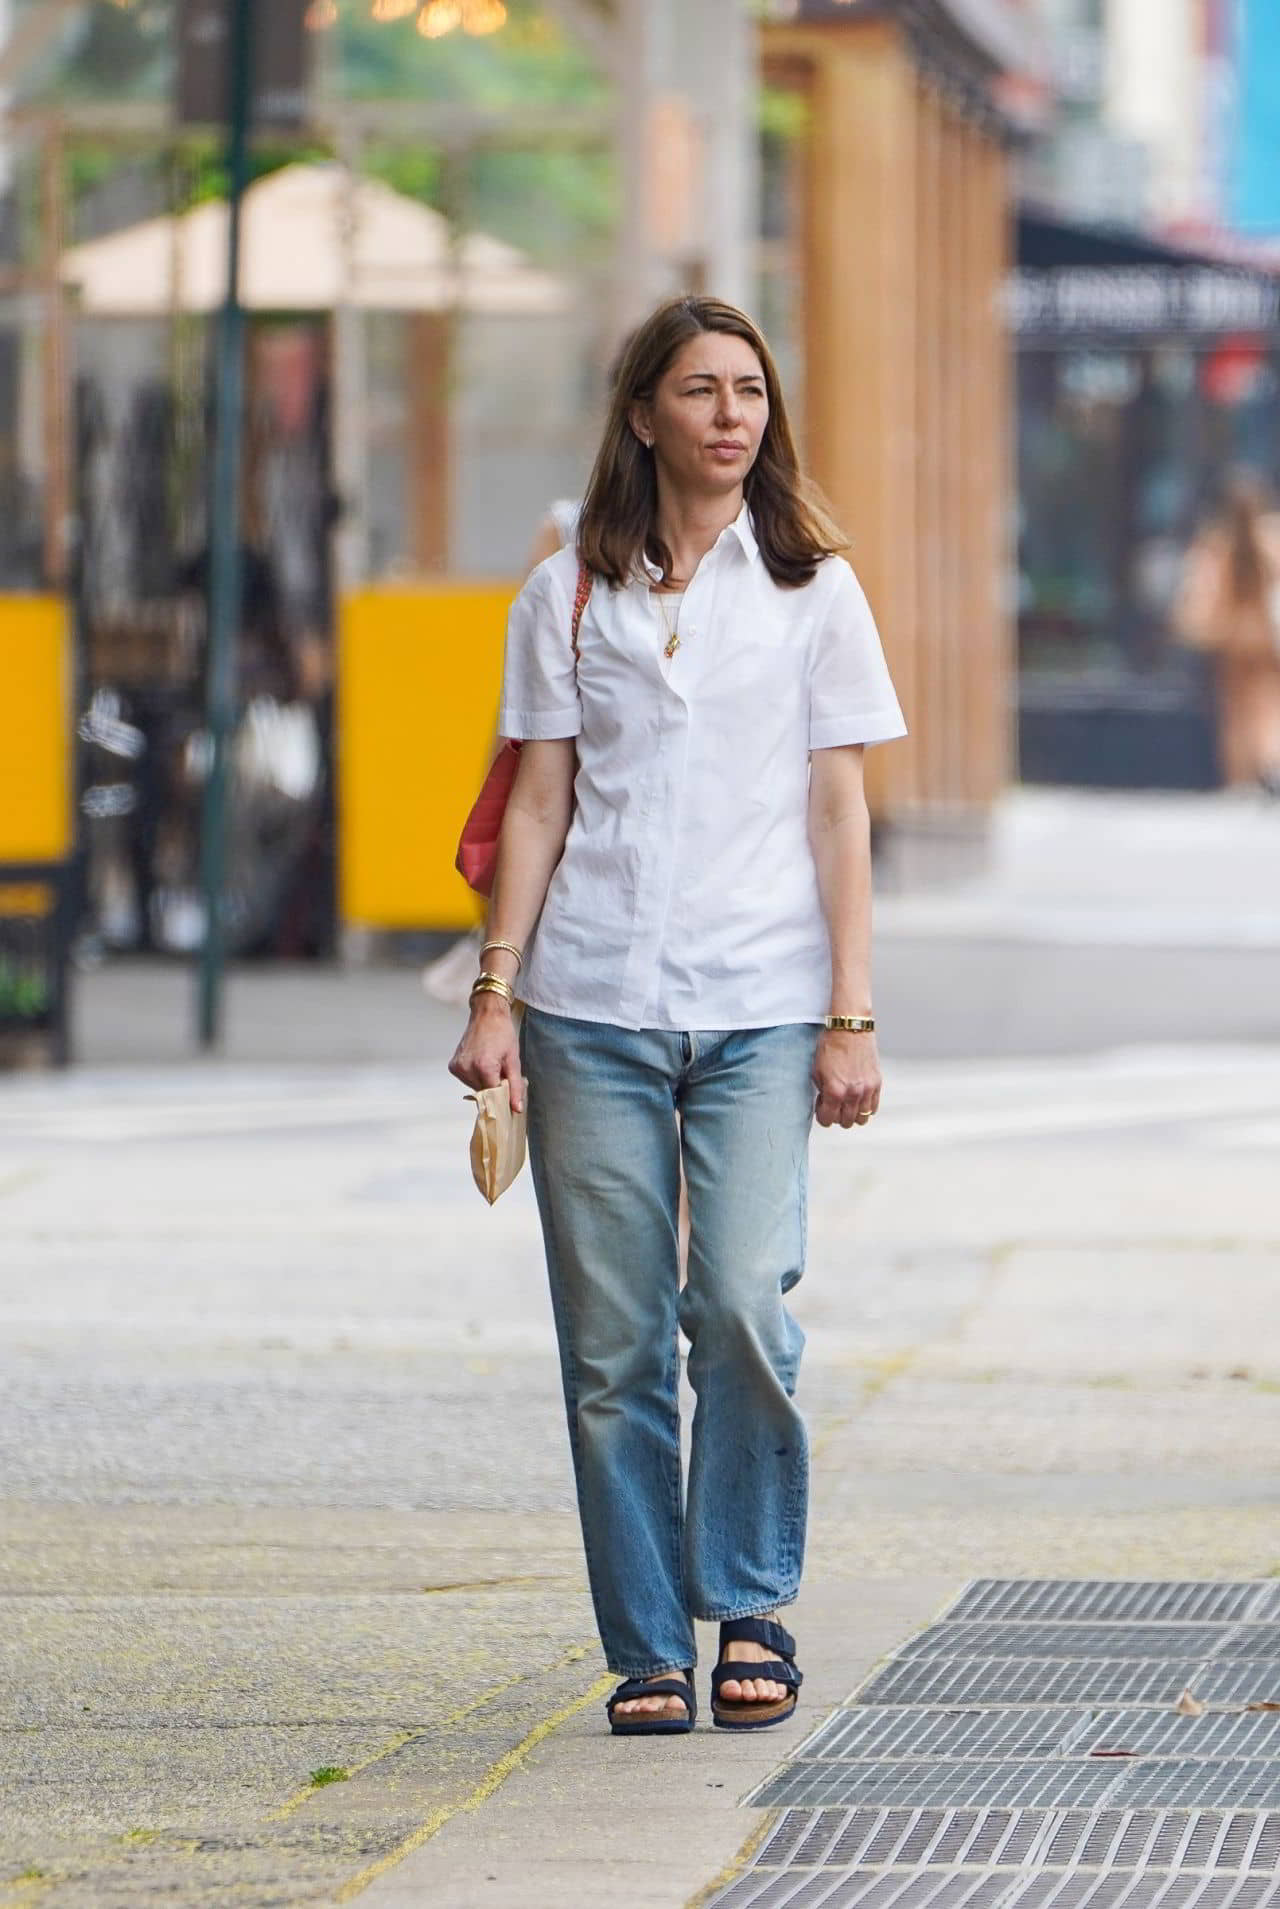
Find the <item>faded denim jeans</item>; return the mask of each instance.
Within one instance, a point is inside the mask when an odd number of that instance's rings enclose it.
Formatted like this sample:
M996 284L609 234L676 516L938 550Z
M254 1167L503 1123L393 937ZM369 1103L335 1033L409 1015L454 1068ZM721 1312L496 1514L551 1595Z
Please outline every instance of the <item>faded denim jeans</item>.
M597 1622L609 1667L623 1676L648 1676L695 1664L694 1618L716 1620L765 1613L794 1599L802 1571L807 1513L808 1453L804 1425L793 1399L804 1336L782 1303L804 1269L808 1140L815 1099L811 1076L818 1030L808 1023L723 1032L633 1031L527 1010L522 1031L531 1165L544 1235L586 1557ZM677 1325L689 1340L688 1375L696 1396L687 1495L682 1492ZM687 1284L679 1289L678 1206L682 1154L692 1219Z

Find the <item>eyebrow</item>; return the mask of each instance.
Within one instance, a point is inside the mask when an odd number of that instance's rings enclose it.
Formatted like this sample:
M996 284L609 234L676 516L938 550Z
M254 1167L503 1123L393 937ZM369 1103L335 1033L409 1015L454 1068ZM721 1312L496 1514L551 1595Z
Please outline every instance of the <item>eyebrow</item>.
M685 383L696 381L718 382L717 374L710 371L692 371L682 375L680 382ZM738 375L734 380L735 384L752 383L764 384L764 377L762 372L758 372Z

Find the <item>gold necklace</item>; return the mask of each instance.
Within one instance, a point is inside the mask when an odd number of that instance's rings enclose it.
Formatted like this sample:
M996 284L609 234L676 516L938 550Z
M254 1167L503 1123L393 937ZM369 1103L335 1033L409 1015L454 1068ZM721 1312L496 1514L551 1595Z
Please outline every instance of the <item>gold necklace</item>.
M673 627L667 613L662 592L655 592L663 624L666 629L668 638L663 653L668 660L672 658L681 645L678 629L683 603L683 592L680 593L680 605L677 609L675 626Z

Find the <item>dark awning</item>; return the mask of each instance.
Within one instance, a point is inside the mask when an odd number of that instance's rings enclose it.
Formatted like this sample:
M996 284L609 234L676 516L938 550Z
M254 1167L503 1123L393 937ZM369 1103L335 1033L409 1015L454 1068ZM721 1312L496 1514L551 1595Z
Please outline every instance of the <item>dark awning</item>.
M1074 338L1149 340L1172 337L1211 339L1226 333L1274 331L1280 324L1280 276L1261 267L1166 244L1149 236L1116 228L1074 223L1039 209L1023 206L1016 221L1016 266L1009 288L1009 320L1020 343L1043 344Z

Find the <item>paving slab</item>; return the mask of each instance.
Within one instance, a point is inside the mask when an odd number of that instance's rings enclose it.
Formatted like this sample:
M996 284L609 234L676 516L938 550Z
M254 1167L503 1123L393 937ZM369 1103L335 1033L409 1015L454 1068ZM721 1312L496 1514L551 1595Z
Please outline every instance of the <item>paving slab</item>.
M766 1824L743 1817L741 1799L774 1769L808 1724L838 1703L861 1674L928 1620L956 1588L947 1577L863 1581L833 1588L809 1582L789 1617L804 1645L803 1707L794 1724L755 1733L701 1730L688 1737L650 1741L603 1736L598 1711L579 1712L489 1803L483 1815L460 1811L427 1846L371 1883L360 1899L383 1909L407 1909L429 1900L461 1909L526 1909L597 1897L670 1909L696 1896L762 1834ZM714 1633L704 1631L704 1661L714 1660Z

